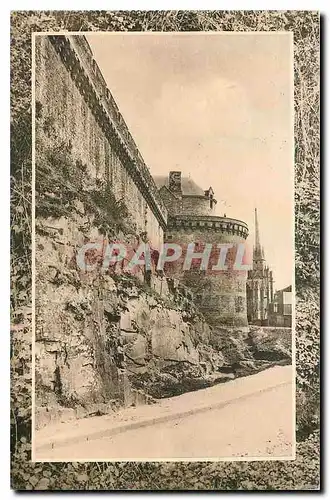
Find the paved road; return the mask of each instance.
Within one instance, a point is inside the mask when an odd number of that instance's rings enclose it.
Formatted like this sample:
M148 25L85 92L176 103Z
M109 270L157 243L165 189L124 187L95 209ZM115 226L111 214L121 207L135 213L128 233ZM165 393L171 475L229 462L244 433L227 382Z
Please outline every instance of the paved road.
M287 366L273 368L252 376L162 401L159 405L124 410L115 417L96 417L79 422L74 429L69 423L57 431L57 440L50 436L51 429L40 431L38 443L43 444L36 453L36 460L113 460L210 459L246 457L252 458L271 457L292 458L293 426L292 368ZM48 431L48 443L53 442L52 446L45 446Z

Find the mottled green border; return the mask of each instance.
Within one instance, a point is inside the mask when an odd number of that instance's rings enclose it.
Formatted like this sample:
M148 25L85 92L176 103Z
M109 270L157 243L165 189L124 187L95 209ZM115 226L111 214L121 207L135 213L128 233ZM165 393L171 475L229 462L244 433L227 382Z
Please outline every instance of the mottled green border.
M106 12L102 11L61 12L26 11L11 13L11 100L12 210L11 214L12 232L12 296L11 385L12 458L11 481L13 489L85 490L294 490L319 489L319 218L319 36L320 22L318 12L296 11L139 11ZM31 424L31 32L52 30L84 31L290 31L294 33L295 109L296 288L297 296L297 459L292 461L188 463L30 463Z

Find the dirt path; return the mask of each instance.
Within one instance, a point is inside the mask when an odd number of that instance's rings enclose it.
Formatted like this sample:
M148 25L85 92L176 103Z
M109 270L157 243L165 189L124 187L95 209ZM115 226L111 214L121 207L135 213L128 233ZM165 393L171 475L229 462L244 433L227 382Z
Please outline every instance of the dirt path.
M156 405L125 409L113 415L91 418L48 427L36 432L35 439L36 447L35 460L109 460L212 459L238 457L284 457L288 458L292 457L293 423L292 369L291 366L273 368L249 377L242 378L220 385L160 401Z

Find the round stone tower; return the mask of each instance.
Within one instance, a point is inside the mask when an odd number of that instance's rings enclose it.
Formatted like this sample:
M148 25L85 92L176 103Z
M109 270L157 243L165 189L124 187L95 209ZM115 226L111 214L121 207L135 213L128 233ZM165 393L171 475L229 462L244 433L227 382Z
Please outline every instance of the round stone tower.
M243 327L247 326L246 283L247 271L240 269L235 269L234 262L238 263L242 259L236 254L240 244L240 251L244 251L244 244L248 234L248 228L245 222L223 216L213 215L216 202L212 188L204 191L189 178L181 178L181 172L170 172L168 180L156 176L155 180L169 213L167 227L164 237L166 243L179 244L183 250L181 258L165 267L166 275L177 279L191 289L194 295L194 300L210 325L214 327L220 326ZM201 269L201 258L196 257L191 262L191 267L185 270L184 265L187 247L190 243L194 252L201 254L205 251L207 245L212 245L208 266L205 270ZM218 269L220 260L220 251L225 252L226 245L228 245L227 257L224 263L226 268Z

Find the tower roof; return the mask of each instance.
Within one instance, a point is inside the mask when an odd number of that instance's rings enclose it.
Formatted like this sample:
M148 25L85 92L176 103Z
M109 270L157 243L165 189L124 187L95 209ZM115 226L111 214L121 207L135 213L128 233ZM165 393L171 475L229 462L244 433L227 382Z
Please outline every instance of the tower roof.
M194 196L198 195L201 196L205 196L205 191L194 182L191 178L187 177L182 177L181 182L182 194L187 196L191 195ZM158 189L164 186L169 187L169 180L168 176L155 175L153 177Z

